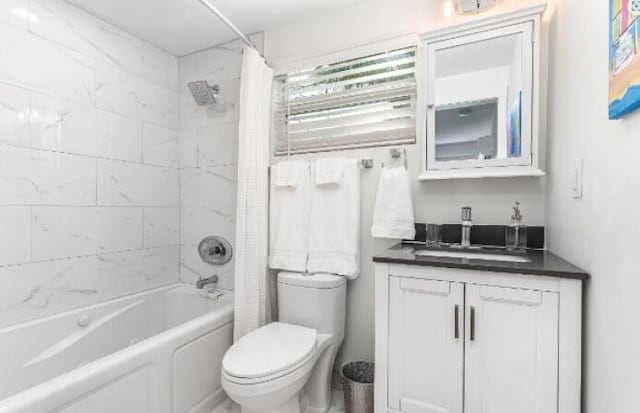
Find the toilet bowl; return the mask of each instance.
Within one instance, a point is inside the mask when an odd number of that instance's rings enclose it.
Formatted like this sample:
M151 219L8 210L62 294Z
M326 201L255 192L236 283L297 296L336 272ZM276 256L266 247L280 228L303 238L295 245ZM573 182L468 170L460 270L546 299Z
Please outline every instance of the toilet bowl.
M227 351L223 360L222 373L222 385L229 397L241 406L242 413L301 413L300 398L305 397L306 413L327 413L331 403L331 373L334 360L343 339L346 298L346 282L343 277L327 274L310 276L294 273L279 273L278 280L280 322L271 323L244 336Z

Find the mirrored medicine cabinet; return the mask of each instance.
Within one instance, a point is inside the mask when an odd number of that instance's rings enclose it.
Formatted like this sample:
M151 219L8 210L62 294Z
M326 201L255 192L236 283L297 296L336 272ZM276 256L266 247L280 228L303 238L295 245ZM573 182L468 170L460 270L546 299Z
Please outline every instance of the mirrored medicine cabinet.
M423 70L421 109L419 128L423 145L423 168L420 180L520 176L543 176L540 149L544 132L541 127L541 66L541 22L545 7L537 6L522 10L475 20L453 27L449 27L424 34L422 38Z

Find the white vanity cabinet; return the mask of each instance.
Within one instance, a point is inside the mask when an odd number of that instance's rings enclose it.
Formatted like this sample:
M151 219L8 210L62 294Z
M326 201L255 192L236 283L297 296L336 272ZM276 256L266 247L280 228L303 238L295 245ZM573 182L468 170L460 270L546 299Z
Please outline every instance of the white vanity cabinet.
M518 289L468 284L465 286L466 320L465 354L464 407L465 413L514 413L551 413L557 411L558 388L558 347L559 343L558 328L558 293L526 289Z
M572 279L393 264L376 263L376 413L580 413L581 281Z
M462 388L464 365L464 326L464 284L452 282L390 276L389 281L389 322L388 383L389 406L401 411L421 413L453 413L462 412L463 402Z

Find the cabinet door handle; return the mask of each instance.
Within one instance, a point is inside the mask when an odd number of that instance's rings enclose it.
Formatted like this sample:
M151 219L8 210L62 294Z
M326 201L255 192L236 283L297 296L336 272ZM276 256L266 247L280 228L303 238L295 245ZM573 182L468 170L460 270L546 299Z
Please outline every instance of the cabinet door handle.
M470 309L470 341L475 341L476 335L476 314L475 307L471 306Z
M454 310L454 337L455 339L459 339L459 305L455 305Z

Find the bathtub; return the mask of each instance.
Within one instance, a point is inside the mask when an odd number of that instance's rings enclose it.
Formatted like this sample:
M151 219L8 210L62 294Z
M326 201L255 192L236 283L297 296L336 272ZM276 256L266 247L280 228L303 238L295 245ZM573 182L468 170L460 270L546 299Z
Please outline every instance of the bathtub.
M46 412L85 413L208 413L225 398L220 382L222 357L232 342L233 305L231 292L216 299L186 284L176 284L0 330L0 413L42 413Z

